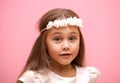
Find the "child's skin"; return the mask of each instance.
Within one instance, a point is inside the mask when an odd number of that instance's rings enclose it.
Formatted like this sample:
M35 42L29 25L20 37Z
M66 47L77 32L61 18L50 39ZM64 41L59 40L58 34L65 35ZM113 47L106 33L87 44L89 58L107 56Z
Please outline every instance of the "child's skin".
M76 71L74 67L71 64L72 60L76 57L80 48L79 47L80 41L78 27L72 26L72 27L70 26L66 26L68 27L54 28L50 29L48 32L46 40L47 49L50 57L51 57L52 61L51 59L52 70L56 73L62 76L68 77L72 77L75 76Z

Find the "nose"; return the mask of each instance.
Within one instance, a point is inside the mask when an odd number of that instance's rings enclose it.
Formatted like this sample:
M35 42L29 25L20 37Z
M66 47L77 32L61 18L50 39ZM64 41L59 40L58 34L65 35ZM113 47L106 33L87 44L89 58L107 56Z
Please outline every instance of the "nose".
M63 50L69 50L70 48L70 43L66 40L64 40L62 46Z

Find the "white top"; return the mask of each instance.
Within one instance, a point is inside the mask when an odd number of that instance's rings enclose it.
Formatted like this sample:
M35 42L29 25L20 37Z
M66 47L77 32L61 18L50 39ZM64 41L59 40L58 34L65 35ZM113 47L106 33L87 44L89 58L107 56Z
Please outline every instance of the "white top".
M51 71L50 72L49 70L47 75L43 75L39 73L29 70L24 73L19 79L21 81L25 83L95 83L95 81L99 75L101 73L94 67L81 67L75 66L76 68L76 76L74 77L63 77Z

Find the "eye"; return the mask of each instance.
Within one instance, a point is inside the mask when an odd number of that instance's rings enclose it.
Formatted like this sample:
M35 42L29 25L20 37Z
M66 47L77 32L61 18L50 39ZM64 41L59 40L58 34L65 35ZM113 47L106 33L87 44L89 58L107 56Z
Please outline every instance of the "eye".
M62 38L58 37L56 37L52 39L56 42L58 42L62 41Z
M74 36L73 36L68 39L71 41L75 41L77 38Z

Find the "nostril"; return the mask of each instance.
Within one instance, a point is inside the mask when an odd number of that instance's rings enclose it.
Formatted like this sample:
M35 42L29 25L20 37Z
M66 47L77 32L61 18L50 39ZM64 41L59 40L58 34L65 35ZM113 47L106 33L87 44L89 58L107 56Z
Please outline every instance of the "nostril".
M70 49L68 47L64 47L63 50L67 50L66 51Z
M65 50L69 50L70 47L69 42L65 41L63 43L63 49Z

